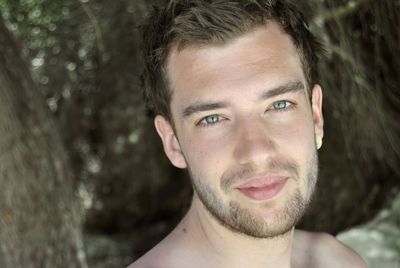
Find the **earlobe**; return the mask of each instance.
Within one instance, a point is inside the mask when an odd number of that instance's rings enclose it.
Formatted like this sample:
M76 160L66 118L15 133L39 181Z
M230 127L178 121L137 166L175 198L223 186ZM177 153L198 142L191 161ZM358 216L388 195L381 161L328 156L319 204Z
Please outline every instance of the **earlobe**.
M314 125L315 136L316 138L316 145L318 150L322 145L323 133L324 135L323 127L324 123L322 111L322 100L323 98L321 86L317 84L313 87L312 92L312 109Z
M186 168L187 166L186 161L183 154L178 140L172 126L167 119L160 115L157 115L154 120L154 122L157 132L162 140L164 151L168 158L175 167L180 168Z
M323 141L322 143L322 137L318 136L316 136L316 147L318 151L322 146Z

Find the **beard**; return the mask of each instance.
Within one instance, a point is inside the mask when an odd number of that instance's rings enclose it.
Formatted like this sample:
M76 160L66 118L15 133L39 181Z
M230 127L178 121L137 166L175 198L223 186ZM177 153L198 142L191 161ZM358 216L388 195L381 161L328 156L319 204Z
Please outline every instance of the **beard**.
M295 180L297 186L288 198L282 209L276 210L265 218L255 212L245 207L238 202L233 200L224 202L217 192L210 185L205 183L198 177L197 178L189 167L189 172L194 190L207 211L222 225L234 232L257 238L271 238L281 236L292 230L302 217L310 203L314 192L318 173L318 158L316 150L307 166L305 178L300 178L297 164L293 162L273 162L269 163L268 170L286 171L291 175L289 179ZM254 173L252 169L243 169L221 178L221 189L225 192L229 191L231 185ZM305 180L306 186L306 193L302 196L299 186L301 179ZM267 209L270 204L261 204Z

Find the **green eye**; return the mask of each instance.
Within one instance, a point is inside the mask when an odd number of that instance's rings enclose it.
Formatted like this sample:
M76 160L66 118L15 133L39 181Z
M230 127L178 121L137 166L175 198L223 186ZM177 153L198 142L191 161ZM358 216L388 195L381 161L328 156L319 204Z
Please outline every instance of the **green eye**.
M274 103L273 104L272 106L274 110L280 110L288 108L291 104L290 102L286 101L278 101Z
M210 115L203 118L198 124L198 125L203 126L211 126L218 123L218 122L222 120L222 117L220 115L214 114L215 115Z
M220 119L218 115L211 115L204 118L205 123L209 124L213 124L219 121Z

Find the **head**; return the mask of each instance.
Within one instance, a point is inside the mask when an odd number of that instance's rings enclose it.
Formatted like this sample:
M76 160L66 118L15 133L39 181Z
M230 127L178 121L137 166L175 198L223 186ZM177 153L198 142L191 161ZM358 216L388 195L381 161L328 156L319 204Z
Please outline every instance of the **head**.
M321 88L316 84L317 74L317 59L321 48L309 31L301 13L288 1L269 0L205 1L193 1L170 1L165 9L155 11L144 31L145 70L144 75L145 95L150 107L156 115L155 120L156 128L163 142L165 152L172 163L178 168L188 168L195 191L195 196L220 223L235 231L256 237L272 237L289 231L302 216L314 190L317 174L316 140L322 139L323 129Z
M146 100L151 112L156 115L160 114L172 122L170 114L170 104L172 93L166 73L166 63L172 49L176 48L181 50L187 47L214 45L220 45L225 44L240 36L272 21L278 23L284 32L290 36L299 54L309 90L317 82L318 76L317 66L319 56L322 51L321 45L309 31L307 23L302 14L291 1L279 0L219 0L215 1L209 0L204 1L198 0L170 0L164 9L155 9L142 29L143 35L144 69L143 78Z

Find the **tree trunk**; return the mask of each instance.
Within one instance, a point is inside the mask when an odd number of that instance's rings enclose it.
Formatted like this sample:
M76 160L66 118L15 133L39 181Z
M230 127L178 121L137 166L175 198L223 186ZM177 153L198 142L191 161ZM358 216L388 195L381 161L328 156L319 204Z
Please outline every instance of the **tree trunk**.
M74 186L68 161L50 114L38 89L34 84L27 68L20 55L20 50L17 43L0 18L0 268L33 267L87 267L83 247L80 225L81 218L80 213L79 201L73 190Z

